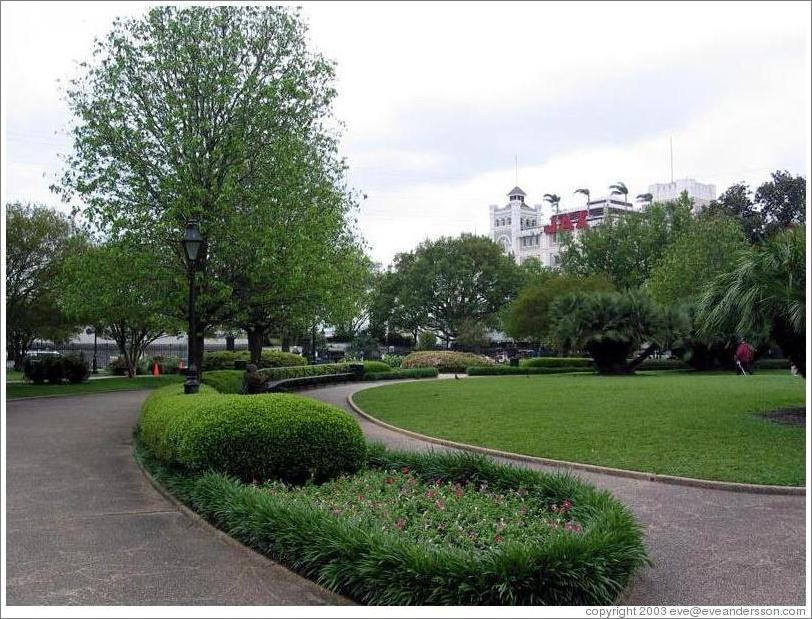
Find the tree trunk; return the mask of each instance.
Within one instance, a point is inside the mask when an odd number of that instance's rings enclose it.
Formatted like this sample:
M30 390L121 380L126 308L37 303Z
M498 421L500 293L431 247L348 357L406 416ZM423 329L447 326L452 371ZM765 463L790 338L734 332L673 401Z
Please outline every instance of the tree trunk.
M290 352L290 337L288 333L287 329L283 329L281 333L281 348L283 352Z
M634 373L637 368L641 365L643 361L649 357L656 349L656 345L653 343L648 345L646 349L627 365L627 373Z
M262 351L264 338L264 327L257 325L251 325L246 329L251 363L259 366L261 362Z

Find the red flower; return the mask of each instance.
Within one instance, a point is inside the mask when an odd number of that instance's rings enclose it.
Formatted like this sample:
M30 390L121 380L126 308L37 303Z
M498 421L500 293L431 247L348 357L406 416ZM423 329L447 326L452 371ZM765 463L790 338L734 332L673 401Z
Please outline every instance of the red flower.
M410 471L409 467L405 467L403 468L402 469L402 473L406 475L408 475Z
M464 494L464 492L461 486L457 485L455 489L455 496L458 498L462 497Z
M445 505L443 501L441 500L437 500L435 503L435 507L440 510L442 511L445 509Z
M395 527L399 530L403 530L405 526L406 522L404 518L399 518L395 523Z
M562 504L560 510L558 511L563 514L567 512L571 509L573 504L572 503L569 499L566 499Z
M494 538L494 540L496 543L500 543L504 540L503 536L497 534Z

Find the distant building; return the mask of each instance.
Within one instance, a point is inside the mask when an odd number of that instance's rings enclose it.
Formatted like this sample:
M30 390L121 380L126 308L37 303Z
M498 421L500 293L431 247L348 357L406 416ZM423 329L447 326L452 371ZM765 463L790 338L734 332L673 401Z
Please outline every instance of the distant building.
M649 185L648 192L652 194L653 202L663 202L672 201L678 199L684 190L694 201L694 209L699 210L709 205L712 201L716 199L716 185L700 183L693 179L679 179L672 182L666 183L658 183Z
M586 208L551 214L545 222L542 204L531 206L525 203L526 194L520 187L515 187L508 193L509 201L505 206L490 205L490 231L492 240L501 246L505 253L512 256L520 264L530 257L537 258L544 267L556 267L559 263L559 253L564 234L578 235L584 230L602 223L607 215L630 212L632 205L610 196L589 201Z

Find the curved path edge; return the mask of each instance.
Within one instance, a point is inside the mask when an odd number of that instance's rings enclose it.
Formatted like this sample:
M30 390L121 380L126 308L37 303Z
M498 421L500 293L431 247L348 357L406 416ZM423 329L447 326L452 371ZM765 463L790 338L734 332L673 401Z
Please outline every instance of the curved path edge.
M719 481L657 474L547 458L516 453L462 443L426 435L392 425L369 414L356 404L352 394L348 394L347 401L349 405L357 414L370 422L397 433L431 443L466 451L504 458L511 460L581 470L609 475L676 485L757 494L766 494L792 496L806 495L806 487L766 485Z

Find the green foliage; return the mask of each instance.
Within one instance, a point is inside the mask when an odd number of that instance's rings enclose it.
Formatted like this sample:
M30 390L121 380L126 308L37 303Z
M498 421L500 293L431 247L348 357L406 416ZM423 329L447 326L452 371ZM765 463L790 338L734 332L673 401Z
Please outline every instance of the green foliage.
M521 271L512 259L504 254L498 244L485 237L464 234L455 238L445 237L432 241L425 241L412 252L396 255L393 270L383 278L383 300L378 301L379 321L391 322L395 330L403 328L415 334L419 329L439 333L446 342L457 337L464 322L472 321L490 328L497 326L498 312L516 293L521 281Z
M640 364L639 369L653 371L658 370L686 370L692 367L684 361L677 359L646 359Z
M528 340L536 342L549 343L550 326L556 317L550 315L551 304L557 297L574 292L604 291L609 292L614 290L612 283L602 274L579 276L568 275L557 271L542 272L533 282L523 288L517 297L508 307L503 319L503 326L508 335L518 340Z
M322 482L340 475L357 471L363 464L366 454L366 447L361 429L351 416L337 408L311 399L285 394L253 396L223 395L204 385L198 394L186 396L177 385L154 392L143 405L139 428L145 446L154 457L164 464L200 472L211 470L234 476L246 481L282 480L291 483L302 483L310 480Z
M452 351L418 351L410 354L405 358L401 366L403 369L418 368L435 368L442 373L464 373L468 367L478 367L494 365L494 361L487 357L471 353Z
M212 370L201 373L201 382L206 385L210 386L218 392L224 394L240 394L244 393L244 372L236 370Z
M85 382L90 377L90 368L89 364L82 355L68 355L61 358L64 376L67 381L72 384L77 384Z
M5 240L6 270L6 339L8 358L14 361L15 369L22 369L25 353L36 338L54 341L62 341L78 330L78 325L62 312L60 306L60 291L57 280L65 259L73 249L81 245L83 238L78 234L70 220L61 213L43 206L16 202L6 204L6 236Z
M169 374L178 373L179 371L181 359L179 357L165 356L155 356L149 361L150 371L154 362L158 363L161 374Z
M675 311L665 311L640 292L631 291L624 293L580 293L559 297L553 304L552 313L558 317L553 327L552 336L563 351L582 350L588 351L600 373L621 374L632 372L643 357L639 357L631 363L627 362L628 357L643 344L648 344L646 357L656 347L666 348L689 332L690 325L686 316Z
M755 362L756 368L763 370L789 370L791 367L791 362L787 359L761 359Z
M486 346L490 343L489 330L483 323L468 319L470 320L463 320L460 324L458 334L454 341L454 346L466 351L475 351Z
M377 373L383 373L391 371L391 366L387 363L383 361L363 361L364 374Z
M721 272L728 270L732 265L739 251L747 247L747 240L739 222L728 216L701 215L689 223L685 229L666 250L655 266L645 286L652 298L663 304L674 304L685 301L695 302L708 284Z
M238 351L213 351L204 353L203 360L203 367L204 371L212 370L233 369L236 361L243 361L247 363L250 359L250 352L246 350ZM308 360L303 356L287 352L274 350L263 350L259 367L263 368L300 366L308 364Z
M652 270L667 248L682 232L691 220L692 201L684 194L679 200L663 204L655 203L642 212L633 212L611 216L608 222L587 230L576 238L572 237L565 241L561 251L561 264L564 272L571 275L584 276L604 274L618 290L638 288L649 278Z
M37 385L42 384L47 380L47 378L45 358L25 357L22 367L23 377L27 380Z
M367 331L363 331L352 338L345 352L347 358L357 359L380 356L378 341Z
M62 384L56 385L21 383L8 383L6 389L6 396L10 399L17 399L46 396L71 396L95 393L105 393L119 391L148 390L179 383L183 381L183 377L175 375L165 375L167 376L153 377L149 376L133 378L123 378L115 377L102 380L91 380L78 384Z
M417 341L417 349L421 351L427 351L436 349L437 345L437 339L436 335L432 332L428 331L420 331Z
M592 359L584 357L537 357L535 358L526 358L520 360L520 367L539 368L561 368L559 367L572 368L585 367L592 368L593 364Z
M326 586L361 603L395 605L612 604L637 570L648 562L641 529L630 511L609 495L570 476L548 474L505 466L468 454L451 455L400 453L374 448L367 472L322 486L297 489L248 486L214 473L196 476L168 470L146 456L146 463L153 475L183 501L229 534ZM474 521L481 532L499 525L494 515L501 509L488 498L493 494L518 496L527 503L527 512L545 511L551 519L553 504L581 527L561 527L522 543L501 542L497 547L475 552L431 541L431 531L407 533L407 524L391 518L359 501L357 489L366 486L375 497L391 495L395 482L387 484L389 470L402 472L408 468L407 491L416 494L436 481L447 502L459 501L479 508L465 510L469 520L484 512L488 514ZM397 512L409 509L410 502L394 496L387 503ZM431 520L440 528L442 512ZM383 488L373 482L383 475ZM456 483L464 490L459 498Z
M392 355L388 354L383 356L382 361L388 365L393 369L400 368L403 361L405 357L401 355Z
M525 366L515 367L500 365L496 366L478 367L472 367L467 369L468 376L490 376L513 375L533 375L584 372L593 372L592 361L588 359L589 363L588 367L580 366L540 367Z
M415 368L411 369L394 369L384 372L379 372L365 373L364 380L374 381L385 380L413 379L428 378L436 378L438 375L438 370L435 368Z
M707 336L717 333L735 332L753 342L761 341L766 336L774 340L805 377L806 346L805 313L806 258L804 228L797 226L774 234L763 246L756 246L740 253L732 269L719 275L708 288L699 303L699 318L702 332Z

